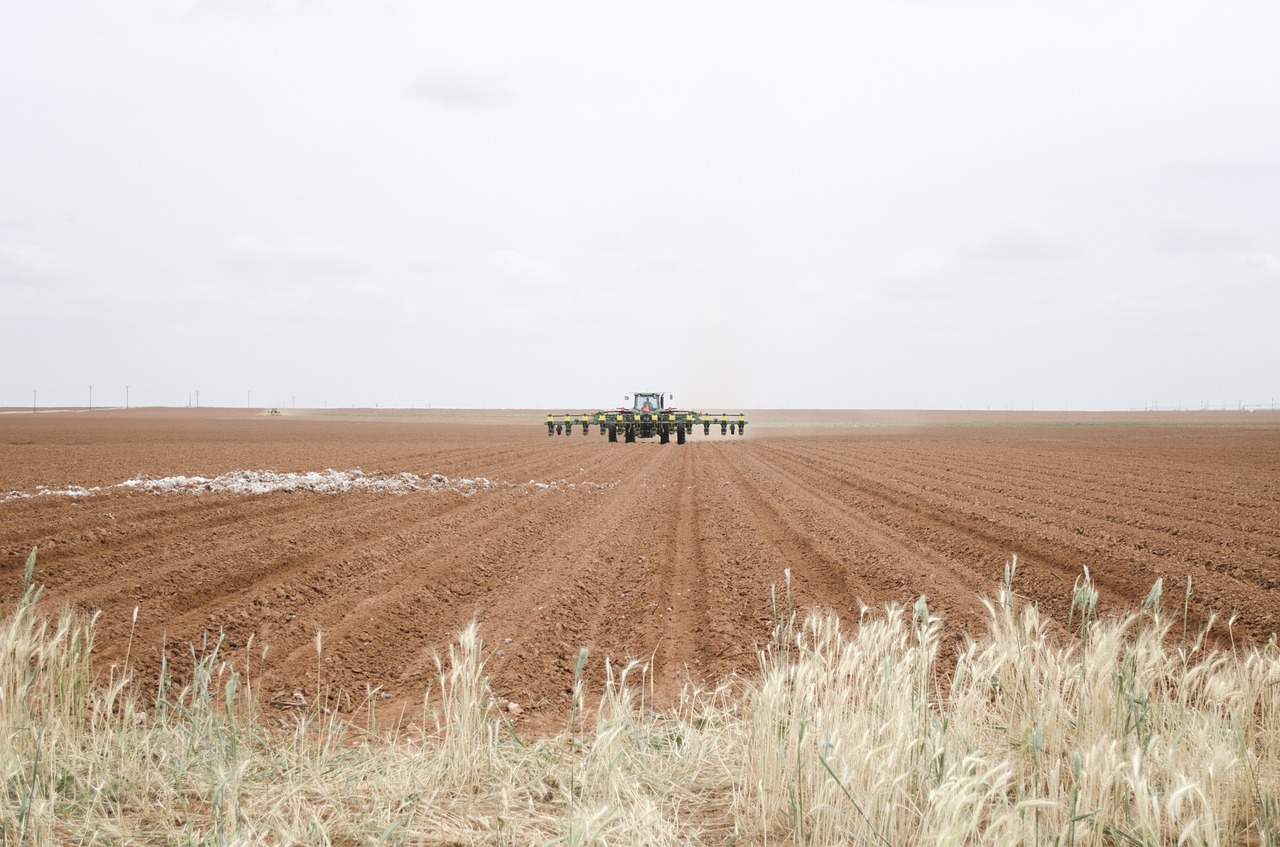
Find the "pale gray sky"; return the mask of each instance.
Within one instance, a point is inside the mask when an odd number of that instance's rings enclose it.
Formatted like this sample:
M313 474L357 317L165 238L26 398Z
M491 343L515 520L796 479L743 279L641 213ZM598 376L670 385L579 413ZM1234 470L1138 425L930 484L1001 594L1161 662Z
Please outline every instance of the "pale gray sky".
M595 408L638 388L674 391L682 404L709 407L1117 408L1268 403L1280 387L1280 5L1272 2L979 2L647 3L91 2L0 2L0 322L8 351L0 366L0 406L68 405L123 405L184 405L197 388L203 405L340 405Z

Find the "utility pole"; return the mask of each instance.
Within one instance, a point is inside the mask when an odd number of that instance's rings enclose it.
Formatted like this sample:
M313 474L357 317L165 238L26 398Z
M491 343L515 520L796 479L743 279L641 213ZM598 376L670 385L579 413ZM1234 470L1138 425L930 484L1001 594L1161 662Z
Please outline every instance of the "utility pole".
M37 410L37 391L33 389L33 408L32 406L33 415Z
M196 406L198 408L200 404L199 401L200 390L197 389L195 392Z
M129 407L129 392L130 386L126 384L126 409L130 408Z
M89 384L88 388L89 396L89 400L88 407L91 411L93 407L92 402L92 394L93 386Z
M250 391L246 391L246 409L250 408L250 401L251 393Z

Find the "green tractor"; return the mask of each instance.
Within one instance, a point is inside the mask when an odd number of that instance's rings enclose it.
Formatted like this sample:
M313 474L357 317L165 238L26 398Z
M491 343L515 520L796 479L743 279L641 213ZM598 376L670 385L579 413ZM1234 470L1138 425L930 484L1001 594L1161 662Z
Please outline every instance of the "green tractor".
M657 392L637 392L625 398L632 401L632 406L575 415L570 413L547 415L546 424L549 435L571 435L576 424L585 436L592 425L598 426L601 435L607 435L609 442L618 442L620 434L625 443L634 443L637 439L657 437L664 445L674 436L677 443L682 444L693 434L695 426L701 426L705 435L709 435L713 425L719 426L721 435L744 434L747 423L744 414L729 415L723 413L711 414L667 406L667 395Z

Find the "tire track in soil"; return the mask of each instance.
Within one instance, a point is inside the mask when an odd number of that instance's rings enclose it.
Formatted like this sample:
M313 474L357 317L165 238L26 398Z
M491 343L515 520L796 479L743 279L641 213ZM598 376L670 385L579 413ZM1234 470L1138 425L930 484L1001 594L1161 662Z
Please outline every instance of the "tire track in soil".
M777 558L754 555L765 542L749 517L741 519L737 489L716 486L733 468L713 443L674 448L643 444L632 449L642 460L610 496L605 518L587 522L587 533L565 532L560 541L561 556L553 563L532 567L539 579L523 588L531 599L504 601L489 611L484 631L498 636L492 669L501 695L544 713L567 710L579 646L588 647L587 681L594 691L603 683L606 656L618 667L633 659L646 664L658 707L675 702L687 674L708 684L756 669L756 649L766 640L773 621L768 599L770 584L782 580L782 567ZM524 627L513 632L502 623L513 618L524 621ZM554 680L550 689L537 687L540 680Z
M702 556L700 529L700 503L695 487L696 477L695 468L697 452L690 450L678 450L672 454L679 466L674 503L666 507L666 521L659 565L660 580L666 595L658 604L667 611L659 613L659 618L666 622L655 655L655 666L663 668L664 683L677 689L683 679L699 673L704 660L703 621L706 616L706 564Z
M643 632L654 593L650 571L640 559L651 543L650 529L663 508L651 490L666 454L647 445L612 445L613 452L628 451L631 465L616 488L602 494L597 508L558 529L556 542L527 551L528 561L522 571L518 591L497 595L481 617L486 637L495 647L492 669L499 692L537 712L560 711L568 705L579 648L589 649L591 682L598 691L605 656L616 661L646 655L649 642ZM621 594L621 606L613 601Z

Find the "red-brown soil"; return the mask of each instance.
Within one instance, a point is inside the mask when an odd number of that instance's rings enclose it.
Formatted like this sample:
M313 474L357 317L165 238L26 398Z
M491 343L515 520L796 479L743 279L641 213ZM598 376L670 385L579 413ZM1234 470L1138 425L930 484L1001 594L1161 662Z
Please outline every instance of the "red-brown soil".
M863 604L909 603L923 593L957 638L984 625L980 596L992 594L1011 555L1019 556L1014 589L1065 622L1073 584L1087 565L1099 588L1103 613L1132 610L1163 577L1165 610L1180 615L1188 576L1192 626L1213 611L1236 622L1219 637L1258 642L1280 629L1280 415L1272 413L1131 413L754 412L747 437L695 436L688 445L609 444L597 434L547 437L540 412L317 412L273 416L223 409L0 413L0 600L17 596L26 555L37 544L45 603L99 611L98 668L128 660L143 679L155 679L163 648L178 680L190 666L191 646L224 631L228 655L251 659L259 694L278 705L314 695L317 685L361 699L369 686L383 691L382 715L417 706L435 680L434 658L469 619L480 620L495 692L522 705L522 720L536 724L563 716L579 647L589 647L588 673L598 681L606 657L649 661L657 700L670 703L688 673L707 682L752 671L774 618L771 595L790 567L795 605L831 607L852 620ZM113 488L82 497L4 498L11 492L114 485L137 476L216 475L238 470L319 471L327 468L491 479L502 484L467 495L451 490L405 493L147 493Z

